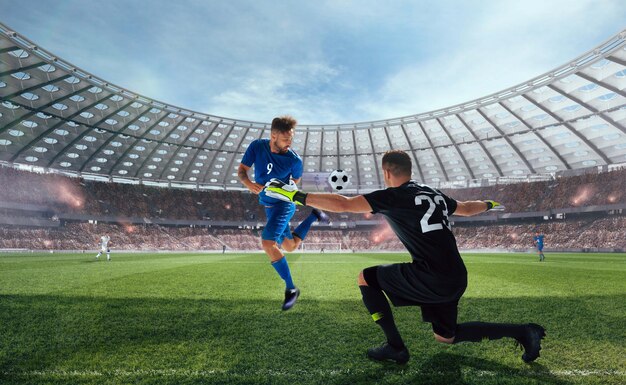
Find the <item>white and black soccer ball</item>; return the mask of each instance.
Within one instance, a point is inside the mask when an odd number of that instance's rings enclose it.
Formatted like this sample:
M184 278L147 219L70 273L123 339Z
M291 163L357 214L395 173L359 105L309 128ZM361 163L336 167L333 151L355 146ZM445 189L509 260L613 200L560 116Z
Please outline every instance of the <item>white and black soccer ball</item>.
M341 191L346 188L349 184L349 177L345 171L341 170L334 170L329 174L328 181L333 190Z

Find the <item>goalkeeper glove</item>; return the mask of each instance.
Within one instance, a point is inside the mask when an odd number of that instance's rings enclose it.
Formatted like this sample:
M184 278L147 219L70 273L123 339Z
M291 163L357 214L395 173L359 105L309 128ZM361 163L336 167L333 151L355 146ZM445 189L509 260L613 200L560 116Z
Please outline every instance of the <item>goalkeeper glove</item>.
M273 178L266 184L265 188L265 192L266 196L277 199L289 202L292 202L298 205L305 205L307 193L301 192L297 190L297 186L291 180L289 184L286 184L278 179Z
M505 207L499 203L495 201L491 200L487 200L483 202L485 202L487 206L487 210L485 211L491 211L489 210L496 211L504 211Z

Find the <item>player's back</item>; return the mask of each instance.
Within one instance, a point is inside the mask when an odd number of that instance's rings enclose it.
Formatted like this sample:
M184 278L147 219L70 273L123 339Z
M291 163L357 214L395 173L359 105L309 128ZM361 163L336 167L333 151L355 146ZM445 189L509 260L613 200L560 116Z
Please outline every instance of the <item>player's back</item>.
M466 275L466 269L458 251L455 238L452 232L448 218L449 211L453 212L456 208L456 201L446 196L436 189L411 181L398 187L381 190L365 195L374 211L383 214L398 237L410 253L415 263L434 273L453 277Z

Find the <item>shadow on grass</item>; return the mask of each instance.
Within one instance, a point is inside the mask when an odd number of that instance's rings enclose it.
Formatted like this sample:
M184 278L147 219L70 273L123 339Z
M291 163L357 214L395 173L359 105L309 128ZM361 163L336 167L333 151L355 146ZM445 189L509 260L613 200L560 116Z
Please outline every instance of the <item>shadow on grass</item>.
M58 296L22 296L0 295L0 378L16 378L39 371L44 380L47 372L53 378L58 371L132 377L158 377L168 373L167 379L155 383L207 382L260 383L437 383L455 384L476 383L531 383L568 384L564 380L553 376L540 364L544 360L550 362L550 349L545 347L537 365L514 367L503 364L502 352L486 341L472 349L472 344L455 345L442 351L442 346L433 343L428 325L420 323L417 308L396 308L398 324L413 355L408 367L382 364L365 360L365 349L382 341L382 333L371 321L361 303L353 301L324 301L303 299L290 312L282 312L274 301L251 301L129 298L125 299ZM548 338L577 348L588 340L614 345L614 332L623 319L599 314L597 310L607 303L623 303L623 296L568 298L463 299L459 322L474 320L506 322L539 322L546 326ZM601 358L603 346L591 345L586 349L596 349ZM521 354L511 344L510 353L518 359Z
M379 364L377 371L373 369L344 378L343 381L332 381L328 383L379 384L431 384L454 385L477 384L537 384L566 385L571 383L554 375L547 369L540 364L534 363L527 367L521 368L516 368L498 363L496 359L490 360L475 357L439 352L429 357L421 363L400 366L393 364Z

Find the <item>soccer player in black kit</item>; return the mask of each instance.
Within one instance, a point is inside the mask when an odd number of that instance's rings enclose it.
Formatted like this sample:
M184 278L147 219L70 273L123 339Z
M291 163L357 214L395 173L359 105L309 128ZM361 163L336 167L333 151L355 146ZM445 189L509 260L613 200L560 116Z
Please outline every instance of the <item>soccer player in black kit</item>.
M545 331L543 327L534 323L520 324L509 324L478 322L457 323L458 302L467 287L467 271L458 251L455 238L451 230L449 215L469 216L490 210L503 208L499 203L492 201L457 201L446 196L438 190L411 180L411 159L404 151L392 150L383 155L382 167L386 189L352 197L323 193L307 193L282 189L281 181L266 187L266 195L332 212L381 213L412 257L412 262L369 267L359 273L358 282L364 303L376 323L382 328L387 340L382 345L368 349L367 356L372 359L382 361L393 361L402 365L409 361L409 353L396 326L387 296L394 306L420 306L423 321L431 323L435 339L443 343L478 342L484 339L513 338L524 347L523 361L529 363L538 357Z

